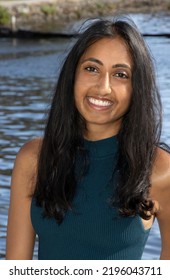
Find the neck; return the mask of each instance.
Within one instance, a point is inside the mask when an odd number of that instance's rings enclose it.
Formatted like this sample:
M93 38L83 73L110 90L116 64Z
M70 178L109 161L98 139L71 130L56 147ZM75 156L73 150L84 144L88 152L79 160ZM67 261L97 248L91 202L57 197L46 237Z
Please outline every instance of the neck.
M111 130L109 125L109 130L106 124L106 126L100 125L97 126L93 125L89 125L91 126L87 126L87 127L84 134L84 138L88 140L95 141L104 139L109 138L115 135L117 135L120 129L120 127L116 127L114 126Z

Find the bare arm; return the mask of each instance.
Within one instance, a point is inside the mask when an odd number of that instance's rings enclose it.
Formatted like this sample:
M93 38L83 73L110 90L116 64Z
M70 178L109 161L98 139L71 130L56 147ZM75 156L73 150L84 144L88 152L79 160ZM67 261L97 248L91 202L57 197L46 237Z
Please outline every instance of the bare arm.
M170 260L170 153L169 155L166 151L159 150L158 154L158 158L156 162L156 165L154 169L154 187L152 191L152 196L156 201L158 206L158 210L156 214L156 215L159 225L161 237L162 246L160 258L162 260Z
M35 233L31 221L30 216L31 196L35 184L35 180L37 161L37 154L38 140L33 140L23 146L17 155L13 171L11 182L11 192L9 212L8 218L7 239L6 255L6 259L21 260L32 259L35 239Z
M167 175L168 182L167 180L168 185L164 187L160 196L159 201L160 208L157 214L157 217L160 229L161 239L162 243L162 247L160 259L163 260L170 260L170 177L169 175L169 179Z

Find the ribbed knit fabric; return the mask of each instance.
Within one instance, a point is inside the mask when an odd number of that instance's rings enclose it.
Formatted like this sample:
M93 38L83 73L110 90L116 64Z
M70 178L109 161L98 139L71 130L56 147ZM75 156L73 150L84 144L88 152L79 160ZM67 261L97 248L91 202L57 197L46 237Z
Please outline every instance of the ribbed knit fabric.
M112 176L114 167L116 163L116 154L118 145L116 136L106 139L92 142L85 140L84 144L89 153L89 168L86 175L81 181L77 187L77 192L73 202L73 210L68 211L62 224L58 225L54 219L42 218L42 209L36 206L34 199L32 200L31 211L31 217L34 228L39 238L39 248L38 259L81 260L91 260L95 259L112 260L141 259L146 241L149 234L149 230L145 230L140 217L121 217L117 214L117 210L110 207L108 201L113 192L116 178ZM75 172L79 172L79 167L78 165Z

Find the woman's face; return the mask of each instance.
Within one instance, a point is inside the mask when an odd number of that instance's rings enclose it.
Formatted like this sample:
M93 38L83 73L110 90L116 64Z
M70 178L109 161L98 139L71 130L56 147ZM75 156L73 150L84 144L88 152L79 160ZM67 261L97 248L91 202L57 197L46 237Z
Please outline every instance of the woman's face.
M91 45L82 56L79 62L76 70L74 91L76 107L81 115L86 121L87 135L98 135L101 139L100 134L104 137L109 137L118 133L122 120L128 109L131 101L132 91L132 70L133 64L131 56L127 46L119 36L115 38L103 38Z

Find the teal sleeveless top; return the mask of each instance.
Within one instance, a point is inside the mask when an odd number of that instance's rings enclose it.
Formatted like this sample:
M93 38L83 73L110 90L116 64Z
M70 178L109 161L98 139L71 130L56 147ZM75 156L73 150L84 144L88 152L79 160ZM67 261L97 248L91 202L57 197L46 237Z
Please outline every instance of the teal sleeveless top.
M43 260L95 260L136 260L141 259L145 244L149 234L149 230L145 230L141 219L138 215L133 217L119 217L117 209L109 207L109 199L112 195L116 184L116 175L113 177L113 170L116 165L118 145L116 136L96 141L90 141L84 140L84 144L89 154L89 166L86 175L81 180L77 187L77 191L73 201L72 210L68 211L62 223L58 225L54 218L42 218L43 211L41 207L36 206L34 198L32 199L31 210L31 217L33 226L37 234L39 239L38 258ZM79 172L79 167L78 165L75 172Z

